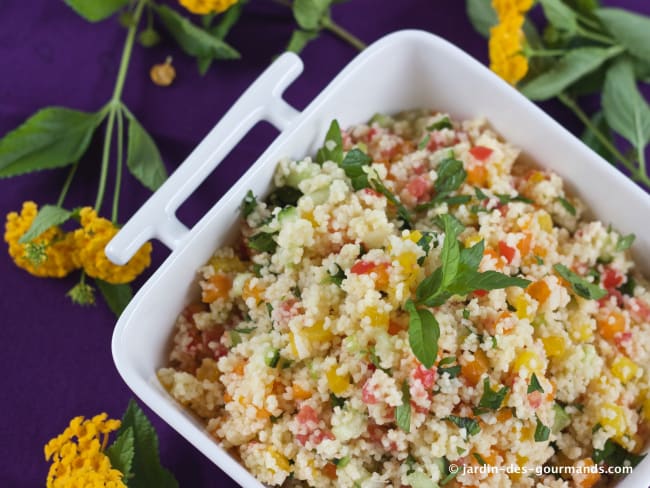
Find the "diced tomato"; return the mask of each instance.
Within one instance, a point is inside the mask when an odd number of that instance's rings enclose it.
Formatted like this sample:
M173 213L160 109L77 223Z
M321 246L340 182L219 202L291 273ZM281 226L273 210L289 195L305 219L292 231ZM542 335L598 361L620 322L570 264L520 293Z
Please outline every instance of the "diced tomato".
M511 262L512 263L516 253L516 249L507 245L504 241L499 241L498 245L499 247L499 251L500 255L504 257L510 265Z
M302 424L306 424L312 422L317 424L319 420L317 412L311 406L307 405L303 405L299 411L296 416L297 421Z
M370 440L376 443L381 444L381 440L385 433L384 428L371 421L368 423L367 430Z
M435 367L431 369L426 369L421 363L415 370L413 374L414 379L421 382L425 389L429 389L432 388L435 382L437 374L437 371Z
M296 416L296 420L306 428L307 432L298 434L295 437L303 446L309 441L316 445L320 444L325 439L335 439L331 432L322 429L318 427L319 420L317 412L310 405L303 405Z
M367 274L374 270L377 265L375 262L371 261L360 260L355 263L350 269L351 272L355 274Z
M478 289L473 292L476 296L481 297L483 297L487 295L488 291L486 290Z
M419 199L427 195L430 188L430 184L428 179L424 175L419 175L411 178L406 185L406 189L411 195L417 199Z
M324 475L328 478L332 480L336 480L337 478L337 469L336 465L330 462L325 465L322 469Z
M623 284L624 276L622 273L617 270L610 267L606 267L604 271L603 276L603 286L608 290L617 288Z
M364 187L363 192L371 196L378 198L383 196L382 194L375 190L371 188L365 188Z
M535 409L539 408L542 402L542 396L541 392L537 391L534 391L528 394L528 400L531 407Z
M367 136L367 141L370 142L374 137L377 133L377 129L373 127L368 131L366 138Z
M370 383L370 380L367 380L362 388L362 401L366 404L376 404L378 400L377 399L374 394L373 389Z
M194 314L205 311L207 310L207 306L203 303L199 302L192 302L185 307L182 312L183 317L190 323L194 324L194 320L193 318Z
M615 344L620 347L624 347L629 344L629 343L632 338L632 333L629 331L625 331L627 332L622 332L616 335L614 339Z
M626 306L627 309L630 313L633 319L639 322L646 322L650 321L650 306L646 302L639 298L635 297L627 301Z
M609 289L607 295L599 300L598 301L600 307L607 305L610 301L610 297L615 297L617 306L621 306L623 303L623 296L621 292L616 289Z
M435 151L438 149L439 145L435 138L431 137L429 140L429 142L427 144L427 150L431 152Z
M476 159L480 161L485 161L493 152L493 150L484 146L476 146L471 148L469 152Z

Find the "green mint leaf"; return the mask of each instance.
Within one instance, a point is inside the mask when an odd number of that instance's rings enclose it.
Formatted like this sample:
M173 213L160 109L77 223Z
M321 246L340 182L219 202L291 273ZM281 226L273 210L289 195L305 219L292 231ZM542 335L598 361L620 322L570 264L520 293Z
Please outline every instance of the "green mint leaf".
M466 11L471 23L476 31L480 33L484 37L489 37L491 28L498 24L499 21L496 12L492 6L491 0L467 0L466 5Z
M332 408L338 407L343 408L345 404L345 398L339 397L337 396L332 393L330 393L330 402L332 406Z
M126 6L130 0L65 0L66 4L71 7L74 11L85 19L91 22L97 22L105 19L111 16L119 10Z
M429 253L431 248L431 244L433 240L434 235L430 232L422 232L422 237L418 240L417 245L424 251L425 255L418 258L418 264L422 266L422 264Z
M456 236L460 234L466 228L457 218L450 214L443 214L446 216L439 215L434 218L432 223L444 231L445 225L452 225L452 231Z
M335 274L333 274L329 273L329 278L330 282L335 284L339 287L341 287L342 283L342 282L346 277L346 275L343 269L337 264L335 264L337 270Z
M192 23L191 21L174 10L165 5L157 5L154 8L164 26L180 46L182 50L191 56L199 58L230 59L237 59L241 57L239 53L233 48L222 40Z
M409 212L394 194L377 178L374 178L369 181L372 188L383 195L396 207L398 216L400 217L403 222L402 228L406 228L409 229L413 227L413 224L411 216Z
M442 274L440 288L444 290L454 281L457 275L460 262L460 249L457 232L458 228L448 214L444 214L440 216L442 222L445 235L441 254Z
M497 391L493 391L490 386L490 380L486 377L483 383L484 390L479 403L479 408L484 408L494 410L498 410L501 406L509 390L508 387L504 386Z
M632 54L646 61L650 61L650 17L633 13L626 10L614 8L600 8L595 11L595 14L612 36L628 50Z
M296 206L300 197L304 196L300 190L289 186L283 186L276 189L270 193L266 200L271 207L277 207Z
M307 31L299 29L295 29L292 34L286 49L291 52L298 54L300 54L309 42L317 38L320 32L316 31Z
M119 317L133 297L133 293L130 284L112 284L96 278L95 281L110 310L118 317Z
M453 129L453 125L451 121L448 116L444 116L444 117L428 126L426 131L438 131L444 129Z
M544 390L539 381L535 373L533 373L528 387L527 392L529 394L535 391L540 391L538 392L544 393Z
M29 228L18 241L19 243L24 244L36 238L53 226L61 225L72 217L73 213L60 207L52 205L43 205L38 211L37 215L32 222Z
M248 241L248 245L251 249L272 254L274 253L277 247L277 242L273 239L274 234L272 233L261 232L250 237Z
M447 194L458 189L466 179L467 174L461 161L452 158L448 158L440 162L439 166L437 168L437 178L434 186L437 194Z
M626 236L620 236L619 240L617 242L615 250L618 252L621 252L629 249L632 245L636 237L635 234L630 234Z
M455 295L459 295L463 296L477 290L484 290L486 291L511 287L517 287L524 288L528 286L531 282L525 279L517 277L513 277L494 271L487 271L482 273L474 272L475 273L468 272L464 273L458 280L449 287L449 292Z
M355 191L369 187L368 174L363 170L363 166L367 166L372 162L372 158L362 151L360 149L354 148L347 153L342 161L341 166L350 180Z
M428 145L430 140L430 136L428 133L418 144L417 148L418 150L422 150L426 148Z
M516 202L516 201L530 204L534 203L534 201L520 195L513 196L504 194L496 194L496 195L499 200L501 204L506 204L512 202Z
M439 486L433 482L431 478L422 471L414 471L407 475L407 482L411 488L436 488Z
M438 267L435 271L423 279L419 284L416 290L416 298L418 302L422 302L435 296L442 294L444 290L441 290L443 267Z
M460 252L460 259L459 270L461 274L477 271L483 256L484 250L484 240L481 240L473 246L469 248L463 248Z
M469 195L457 195L455 196L449 197L442 200L445 203L449 206L451 206L463 204L467 203L473 198Z
M453 415L449 415L444 419L450 421L462 429L466 429L467 435L471 436L475 435L479 433L481 429L479 424L476 420L469 418L464 417L460 417Z
M617 159L603 144L599 138L594 133L591 129L587 127L581 136L581 140L594 151L606 160L614 164L616 163ZM613 137L612 132L604 116L602 111L598 111L591 119L591 122L609 142L613 145Z
M167 173L159 151L155 143L151 137L132 114L127 111L126 116L129 122L128 129L128 143L126 164L132 175L136 177L143 185L153 191L157 190L167 178Z
M607 295L607 291L594 284L590 283L578 275L562 264L555 264L553 267L556 272L564 279L569 282L574 292L581 297L588 299L598 300Z
M620 47L605 48L593 47L579 47L573 49L563 56L548 70L524 84L521 88L521 92L530 99L537 101L547 100L559 94L576 81L601 66L604 62L620 53Z
M477 187L474 187L477 200L482 201L488 199L490 198L483 192L481 188Z
M574 206L566 199L562 197L557 197L557 200L570 215L575 216L576 214L576 210Z
M340 127L337 120L335 118L331 123L328 130L323 147L320 148L317 153L316 158L317 163L321 165L326 161L332 161L341 166L343 159L343 145Z
M48 107L40 110L17 128L5 135L0 141L0 178L9 177L46 169L63 167L79 160L86 150L90 142L93 133L104 117L104 112L90 113L56 107Z
M279 349L272 349L267 352L264 358L265 363L268 367L273 368L275 368L278 364L280 357L280 353Z
M178 488L178 483L170 472L160 465L157 435L153 427L135 401L131 400L122 419L122 424L118 432L118 437L131 427L133 435L134 456L132 466L133 477L128 480L128 488L149 488L153 487L160 488Z
M351 459L351 457L349 456L345 456L339 459L335 459L332 463L336 465L337 469L341 469L348 465Z
M544 442L549 439L550 431L549 427L545 426L537 417L537 422L535 431L534 436L534 440L537 442Z
M629 463L630 466L635 467L644 459L646 455L636 455L630 452L615 442L608 438L602 450L595 449L592 458L596 464L603 462L609 466L623 466Z
M395 417L397 425L405 432L410 433L411 410L409 385L407 380L404 380L402 384L402 404L396 407L395 412Z
M570 34L575 34L578 29L577 13L560 0L540 0L545 15L551 25L560 30L565 31Z
M473 455L474 457L480 465L486 466L488 463L484 460L480 454L475 452Z
M554 402L553 408L554 414L554 421L551 430L554 434L557 434L570 425L571 419L562 406Z
M320 28L322 18L329 14L329 6L332 0L295 0L293 3L293 14L299 26L306 30L315 30Z
M132 427L126 428L106 450L106 454L110 461L111 467L118 470L123 473L125 481L130 478L135 453L134 446L134 435Z
M252 214L257 206L257 202L256 198L251 190L249 190L243 200L241 205L242 211L244 218L245 218Z
M455 363L457 360L458 359L454 356L447 356L449 357L442 358L440 361L438 366L440 367Z
M412 301L408 300L403 308L409 313L409 343L413 353L426 369L430 369L433 365L437 357L438 347L438 341L440 332L438 323L432 313L425 309L418 309Z
M634 78L633 66L628 59L621 59L612 65L607 72L603 89L602 102L603 111L606 121L612 129L620 134L632 144L636 149L643 148L650 140L650 107L639 91Z

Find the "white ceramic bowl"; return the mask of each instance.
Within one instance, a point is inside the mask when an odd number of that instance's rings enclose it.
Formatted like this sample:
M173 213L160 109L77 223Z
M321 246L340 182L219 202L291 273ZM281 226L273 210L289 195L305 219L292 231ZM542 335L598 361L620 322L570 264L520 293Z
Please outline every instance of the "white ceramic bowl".
M238 229L240 203L249 188L257 195L267 195L277 161L283 157L301 158L314 152L322 141L331 120L337 118L342 127L366 121L376 112L392 113L406 109L425 107L447 112L458 120L484 116L503 138L523 149L525 157L561 175L602 221L611 223L622 232L636 234L635 255L644 272L650 271L650 226L644 225L650 212L650 197L528 100L467 54L440 38L422 31L401 31L382 38L353 60L301 114L281 99L284 89L302 72L302 63L295 54L285 53L250 87L179 168L133 217L107 247L107 255L117 263L125 263L145 241L155 237L172 249L172 253L140 290L119 319L113 335L112 348L115 364L123 379L141 400L237 482L246 487L262 487L252 475L217 445L197 420L170 397L156 379L156 370L167 363L167 350L175 319L197 293L196 270L207 261L216 248L229 242ZM175 218L176 210L255 124L266 119L282 132L256 162L208 213L190 231ZM626 488L646 488L650 479L650 461L649 457L619 484Z

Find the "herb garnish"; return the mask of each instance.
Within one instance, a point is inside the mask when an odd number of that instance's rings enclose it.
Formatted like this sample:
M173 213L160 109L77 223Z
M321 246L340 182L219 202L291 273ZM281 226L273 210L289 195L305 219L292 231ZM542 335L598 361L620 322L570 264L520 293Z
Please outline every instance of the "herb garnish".
M436 131L444 129L453 129L453 126L451 121L448 116L444 116L444 117L428 126L427 129L429 131Z
M432 242L435 235L431 232L426 232L422 232L422 237L418 240L417 245L425 252L424 256L419 257L417 261L418 265L422 265L422 264L430 251Z
M620 236L619 240L617 242L615 250L619 252L625 251L631 247L635 239L635 234L630 234L626 236Z
M509 390L508 386L504 386L497 391L492 390L490 384L490 380L486 377L483 383L484 390L481 398L479 402L479 408L485 408L493 410L498 410L501 406Z
M569 282L574 292L581 297L588 299L598 300L607 295L607 291L594 284L590 283L572 271L562 264L555 264L553 267L556 272L564 279Z
M460 365L456 365L447 367L443 367L455 363L458 359L454 356L449 356L442 359L439 363L437 371L438 375L441 376L446 373L448 374L450 379L457 377L460 373L461 369Z
M340 127L337 120L335 118L331 123L326 136L324 145L317 152L316 159L317 163L321 165L326 161L332 161L340 165L343 160L343 147Z
M346 154L340 166L351 181L352 186L355 191L369 187L368 174L363 169L363 167L368 165L373 161L366 153L355 147Z
M257 201L253 193L250 189L244 198L242 202L242 212L244 217L248 217L255 209L257 205Z
M550 429L542 423L536 415L537 422L535 431L534 436L534 440L537 442L543 442L548 440L550 433Z
M410 229L414 226L408 211L395 195L384 185L378 177L375 177L369 180L370 186L376 191L383 195L396 207L398 216L402 219L403 223L402 228Z
M647 455L638 455L631 453L618 444L609 439L605 443L604 448L601 450L595 449L592 458L595 463L603 462L609 466L623 466L628 462L630 466L634 467L640 463Z
M531 377L530 383L528 387L527 392L529 394L533 392L538 391L544 394L544 390L539 381L535 373L533 373Z
M248 240L248 247L254 250L262 252L267 252L273 254L277 247L277 243L273 237L276 233L270 233L262 232L251 236Z
M332 274L328 272L329 276L329 280L330 282L335 284L341 288L342 282L346 277L346 275L343 269L336 263L335 262L335 266L337 270L334 274Z
M476 459L479 464L485 466L488 464L482 457L479 453L473 453L474 458Z
M454 415L449 415L443 420L449 420L460 428L466 430L468 436L472 436L478 434L481 430L479 423L475 420L470 418L463 417L459 417Z
M420 211L431 208L445 201L449 204L453 198L453 204L467 203L472 198L468 195L460 195L456 197L449 197L452 192L458 190L465 180L467 175L462 162L452 157L448 157L440 162L436 172L438 176L434 184L435 196L431 201L416 206L416 210Z
M407 380L404 380L401 387L402 395L402 404L396 407L395 412L395 417L397 425L405 432L410 433L411 410L409 385Z
M557 197L557 200L564 208L570 215L575 216L576 214L576 210L575 208L569 201L562 197Z
M273 192L271 192L267 198L268 204L272 207L277 207L296 206L298 201L303 194L300 190L289 186L277 187Z

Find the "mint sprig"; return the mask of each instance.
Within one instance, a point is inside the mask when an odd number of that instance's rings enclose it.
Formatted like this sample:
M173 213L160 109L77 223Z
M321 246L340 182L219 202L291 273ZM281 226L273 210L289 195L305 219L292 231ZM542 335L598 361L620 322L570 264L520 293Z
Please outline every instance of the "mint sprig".
M562 264L555 264L553 267L556 272L571 285L573 292L579 296L588 299L598 300L607 295L607 291L594 284L587 281Z

